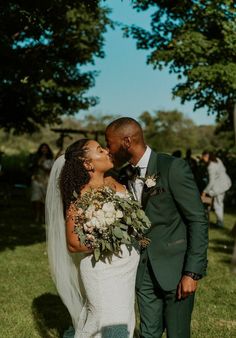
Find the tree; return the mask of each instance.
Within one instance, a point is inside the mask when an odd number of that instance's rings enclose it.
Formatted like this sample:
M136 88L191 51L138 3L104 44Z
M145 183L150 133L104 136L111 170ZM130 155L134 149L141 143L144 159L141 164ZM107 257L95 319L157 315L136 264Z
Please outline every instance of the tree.
M203 107L207 107L209 113L215 114L218 120L224 117L232 127L234 105L236 101L236 1L230 0L133 0L133 7L138 11L150 9L154 10L151 16L151 31L147 31L137 26L126 27L125 31L128 36L131 34L137 41L137 47L140 49L146 49L151 51L147 61L150 64L155 68L161 69L165 66L169 67L169 71L178 75L178 79L183 82L178 83L173 90L173 94L181 98L182 103L191 100L195 101L194 110Z
M191 119L184 117L183 113L175 110L173 111L157 111L153 114L148 113L150 112L145 112L140 116L140 120L143 126L145 133L145 138L147 143L151 145L153 149L166 152L171 152L178 149L182 150L186 150L188 148L192 148L195 150L202 150L210 145L210 138L202 140L202 129L194 124L194 123ZM209 135L211 134L213 137L214 127L212 126L205 126L206 129L209 130Z
M31 1L25 0L19 1L10 0L0 2L0 36L1 41L0 62L0 126L8 131L13 129L16 133L31 132L38 130L39 126L60 122L61 115L72 115L81 109L85 109L97 103L97 97L87 97L86 92L94 83L96 72L83 71L83 66L94 63L95 57L105 57L102 49L104 42L103 34L106 30L106 26L112 23L108 18L109 10L101 6L101 1L97 0L90 1L82 0L39 0Z

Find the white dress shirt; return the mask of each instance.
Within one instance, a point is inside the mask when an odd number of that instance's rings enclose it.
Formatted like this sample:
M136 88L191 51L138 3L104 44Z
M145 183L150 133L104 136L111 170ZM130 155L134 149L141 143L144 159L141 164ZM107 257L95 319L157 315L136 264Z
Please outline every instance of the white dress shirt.
M142 190L143 190L144 182L138 178L137 178L133 181L129 181L128 183L129 187L133 194L135 199L141 202ZM145 151L145 152L139 161L136 165L138 167L140 167L140 177L145 177L147 170L148 165L151 153L151 149L148 145Z

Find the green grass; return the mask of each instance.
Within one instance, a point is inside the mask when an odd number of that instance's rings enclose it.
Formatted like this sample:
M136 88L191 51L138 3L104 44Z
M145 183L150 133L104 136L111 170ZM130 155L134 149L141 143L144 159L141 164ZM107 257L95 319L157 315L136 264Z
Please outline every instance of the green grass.
M56 338L61 337L62 332L70 325L70 319L68 313L57 294L50 277L47 261L45 242L45 230L43 226L32 224L30 206L21 201L21 204L14 202L6 207L0 206L1 217L0 224L1 235L0 242L0 281L1 285L0 292L0 337L9 338ZM233 247L233 240L230 236L230 231L236 219L235 214L228 212L225 217L226 228L221 230L210 228L209 262L208 276L199 283L192 323L193 338L199 338L236 337L236 276L231 273L230 261ZM210 220L214 220L212 214ZM18 201L21 200L18 195Z
M208 273L207 277L202 280L199 284L193 316L192 325L193 338L212 337L216 338L221 337L227 337L231 338L236 337L236 275L232 274L231 265L231 258L234 242L230 234L230 232L236 220L235 214L231 213L226 213L225 218L225 229L220 229L210 228L209 235L210 239L208 255L209 262ZM215 221L214 215L211 215L211 221Z

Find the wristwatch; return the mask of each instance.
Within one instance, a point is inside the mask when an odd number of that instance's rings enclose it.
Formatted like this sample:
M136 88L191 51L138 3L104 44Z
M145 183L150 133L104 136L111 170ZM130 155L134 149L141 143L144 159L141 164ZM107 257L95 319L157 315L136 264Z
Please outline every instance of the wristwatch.
M185 271L184 274L186 276L188 276L192 278L193 280L197 281L201 279L203 277L201 276L203 275L199 274L193 272Z

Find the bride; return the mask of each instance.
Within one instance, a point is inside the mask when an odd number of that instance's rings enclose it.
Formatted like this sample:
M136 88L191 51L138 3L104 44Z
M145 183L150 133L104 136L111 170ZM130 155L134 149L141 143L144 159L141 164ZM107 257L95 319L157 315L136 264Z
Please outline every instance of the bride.
M129 338L133 337L135 325L135 284L136 272L139 261L139 253L134 246L131 251L122 244L122 254L118 257L113 254L111 262L98 261L94 266L91 251L86 246L82 245L74 231L74 218L73 203L75 196L82 196L88 189L109 186L121 196L126 196L126 190L122 185L110 177L105 178L104 174L114 166L107 150L103 149L95 140L82 139L69 146L64 156L59 157L55 162L52 169L49 181L46 200L46 215L48 250L49 262L53 279L62 300L70 313L75 331L74 338Z

